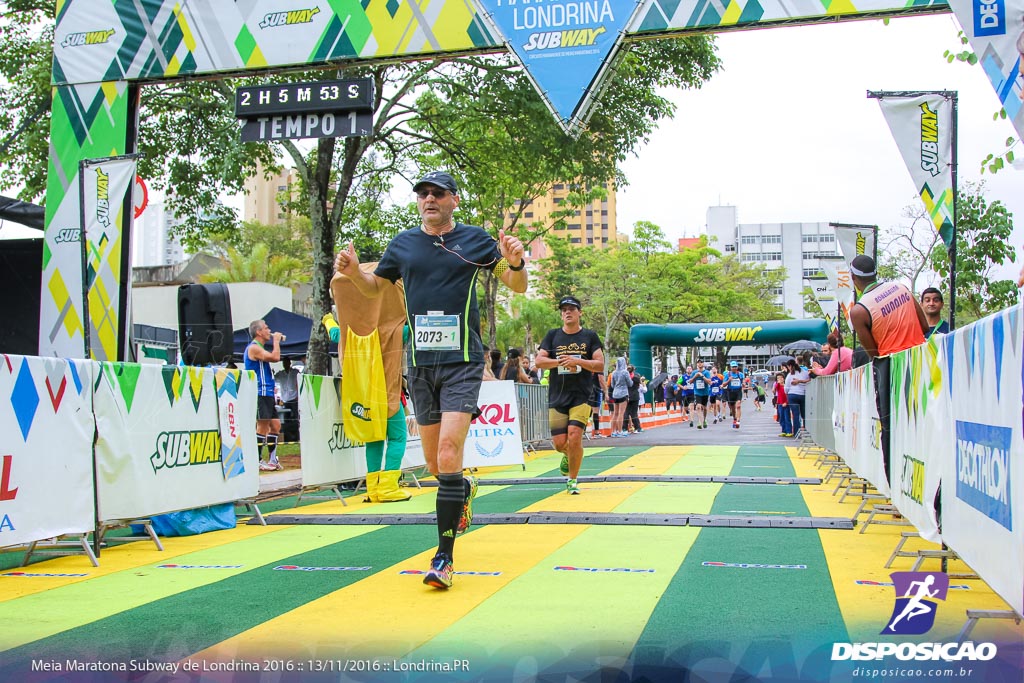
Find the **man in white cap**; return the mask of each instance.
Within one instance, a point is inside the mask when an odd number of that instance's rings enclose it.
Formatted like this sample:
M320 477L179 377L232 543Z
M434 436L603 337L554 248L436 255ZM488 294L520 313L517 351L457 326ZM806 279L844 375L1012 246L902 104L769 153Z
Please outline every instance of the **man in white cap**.
M482 228L455 222L452 217L459 203L458 185L450 173L432 170L413 185L422 224L397 234L390 242L374 272L362 272L352 243L335 257L335 270L349 277L364 296L372 297L401 278L404 282L407 313L412 327L409 384L427 465L439 482L436 505L439 545L423 583L444 590L452 585L455 536L469 528L477 482L463 476L463 447L477 404L485 360L480 335L480 315L475 284L481 268L490 271L515 292L525 292L528 285L523 243L499 229L497 241Z

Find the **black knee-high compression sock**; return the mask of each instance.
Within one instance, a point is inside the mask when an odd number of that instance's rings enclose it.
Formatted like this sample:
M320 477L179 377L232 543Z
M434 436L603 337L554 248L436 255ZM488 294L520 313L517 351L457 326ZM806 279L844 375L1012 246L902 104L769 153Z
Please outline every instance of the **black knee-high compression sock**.
M452 557L456 532L466 498L466 489L462 472L453 474L439 474L437 478L439 483L436 504L437 523L439 540L438 551Z

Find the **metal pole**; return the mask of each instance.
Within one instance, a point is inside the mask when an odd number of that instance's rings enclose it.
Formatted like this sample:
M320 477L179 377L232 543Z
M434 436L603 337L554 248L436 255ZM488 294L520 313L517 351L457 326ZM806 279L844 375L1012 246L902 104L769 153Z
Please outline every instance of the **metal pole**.
M950 331L955 330L957 249L958 215L957 149L958 145L958 92L950 92L947 97L951 100L952 111L951 132L951 151L950 155L953 213L953 219L951 245L949 250L950 266L950 300L949 323Z
M83 322L83 337L84 359L91 359L91 319L89 313L88 253L86 227L85 204L85 182L86 160L79 161L79 200L81 273Z

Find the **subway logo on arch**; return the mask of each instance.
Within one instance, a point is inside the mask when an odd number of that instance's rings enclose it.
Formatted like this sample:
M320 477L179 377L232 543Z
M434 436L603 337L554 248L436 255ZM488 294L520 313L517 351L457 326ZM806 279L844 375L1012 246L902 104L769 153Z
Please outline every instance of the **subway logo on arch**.
M701 328L693 341L697 343L707 343L745 341L752 341L757 332L762 330L763 326L752 326L754 327L714 328Z
M163 432L157 436L155 453L149 457L155 473L164 469L221 462L222 456L220 435L219 430Z
M260 22L259 26L264 29L290 25L312 23L313 19L320 11L318 5L308 9L301 9L285 11L273 12L266 14Z
M1013 489L1010 454L1012 435L1011 428L957 421L956 426L956 497L1009 530L1013 531L1012 508L1012 493Z

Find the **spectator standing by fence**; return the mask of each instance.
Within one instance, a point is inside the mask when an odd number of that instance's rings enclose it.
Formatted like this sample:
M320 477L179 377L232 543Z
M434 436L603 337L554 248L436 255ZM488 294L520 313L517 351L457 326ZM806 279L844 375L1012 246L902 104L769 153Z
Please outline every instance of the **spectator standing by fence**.
M613 404L612 425L612 432L611 436L616 437L626 436L623 425L628 397L629 388L632 382L628 372L625 357L619 357L616 361L616 367L609 377L608 382L608 394Z
M850 268L854 286L862 294L850 313L851 325L871 360L876 393L876 405L881 426L881 445L886 476L891 483L889 458L890 396L890 355L923 343L929 325L921 306L907 287L897 282L878 282L875 261L866 255L859 255L853 259Z

